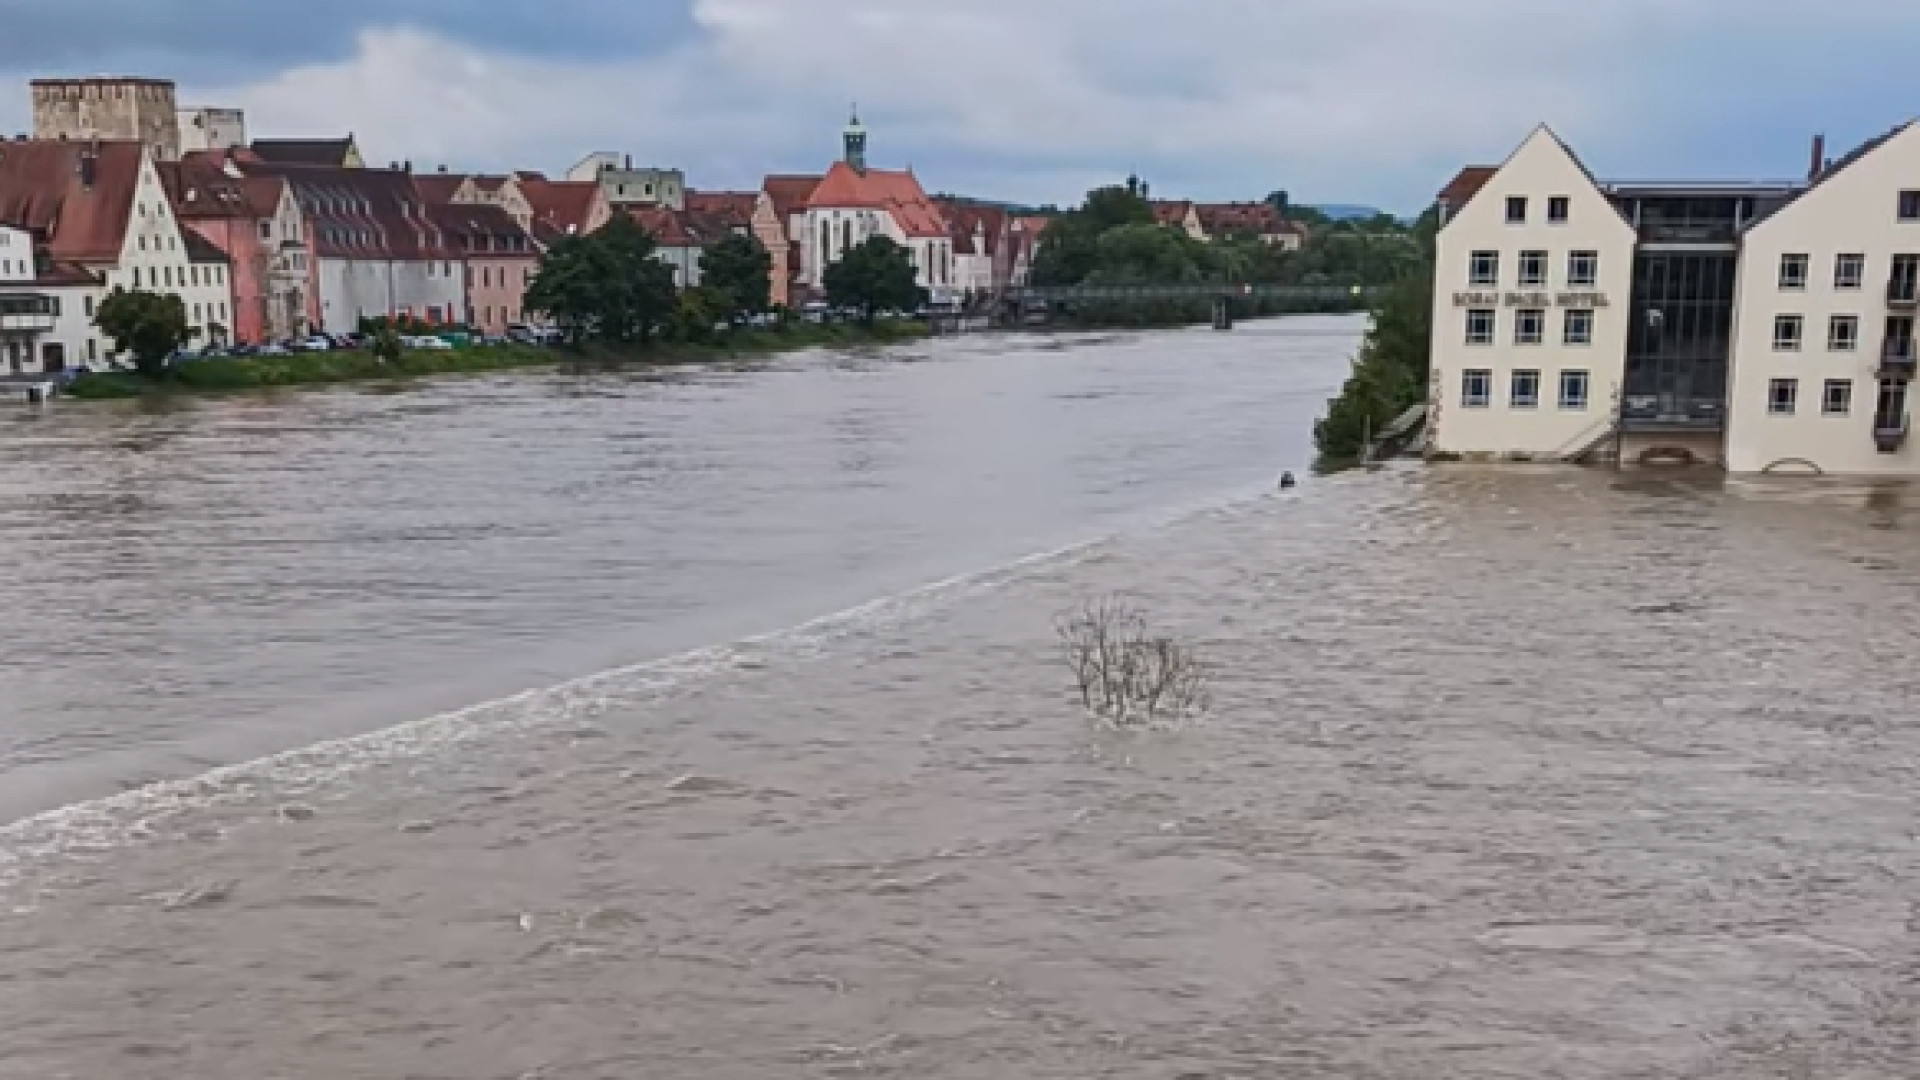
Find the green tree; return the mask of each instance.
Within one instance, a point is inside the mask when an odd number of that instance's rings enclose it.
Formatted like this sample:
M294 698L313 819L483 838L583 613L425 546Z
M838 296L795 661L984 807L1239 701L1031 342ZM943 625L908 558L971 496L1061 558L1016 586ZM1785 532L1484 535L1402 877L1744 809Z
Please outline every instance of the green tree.
M1032 272L1034 283L1041 285L1075 285L1083 283L1101 262L1097 246L1102 236L1110 230L1128 226L1153 224L1155 219L1151 204L1135 190L1123 185L1113 185L1089 191L1081 207L1055 217L1041 236Z
M907 249L884 235L877 235L847 251L840 261L828 267L823 278L830 303L837 307L859 309L864 324L871 326L878 311L890 309L910 310L922 303L922 291L917 284L917 276Z
M1113 227L1102 232L1094 245L1094 267L1083 280L1092 285L1150 284L1155 285L1199 283L1205 279L1210 254L1204 245L1176 229L1145 222Z
M184 302L177 295L116 288L97 307L94 322L113 342L115 353L131 353L139 371L150 378L159 378L165 374L169 357L189 342L195 332L190 328Z
M618 215L592 235L563 237L546 253L523 301L524 308L551 316L575 345L592 338L620 344L646 344L675 310L676 294L671 268L656 258L657 242L629 216Z
M675 340L692 343L704 343L713 340L716 325L726 320L733 308L734 301L732 293L705 285L684 290L678 295L674 312L668 324L668 331Z
M1372 322L1350 375L1339 397L1330 402L1328 414L1314 426L1316 445L1325 458L1350 459L1360 456L1369 433L1378 433L1402 413L1426 398L1429 373L1433 278L1429 267L1426 272L1411 275L1384 290L1372 314Z
M703 285L726 295L723 315L756 314L767 310L770 305L773 258L755 236L730 232L703 251L701 266Z

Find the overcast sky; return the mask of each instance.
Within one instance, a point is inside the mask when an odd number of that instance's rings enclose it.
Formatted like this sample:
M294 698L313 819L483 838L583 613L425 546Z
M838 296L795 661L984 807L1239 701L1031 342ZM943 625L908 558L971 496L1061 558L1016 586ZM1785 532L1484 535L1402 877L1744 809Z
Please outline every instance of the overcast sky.
M190 0L0 0L0 132L29 127L26 79L43 75L136 73L178 80L184 103L243 106L254 136L315 136L354 131L371 162L410 159L420 168L561 170L591 149L621 150L644 162L684 167L696 188L754 187L764 172L819 170L835 155L849 103L859 101L876 166L912 166L930 189L1034 202L1072 202L1089 186L1140 171L1160 194L1247 200L1284 187L1299 201L1365 203L1417 211L1460 163L1497 163L1539 121L1553 125L1601 176L1788 176L1804 169L1810 135L1822 129L1839 149L1920 112L1920 5L1910 0L1001 0Z

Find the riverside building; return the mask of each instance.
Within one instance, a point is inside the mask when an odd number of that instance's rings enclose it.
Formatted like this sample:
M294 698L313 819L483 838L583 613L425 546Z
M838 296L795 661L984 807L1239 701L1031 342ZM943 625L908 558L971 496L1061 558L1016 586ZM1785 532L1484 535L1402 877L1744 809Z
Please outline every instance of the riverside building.
M1830 163L1817 139L1807 179L1787 182L1601 182L1548 128L1539 128L1500 167L1466 169L1441 193L1427 434L1427 454L1438 459L1575 461L1680 458L1717 464L1737 473L1920 474L1920 455L1910 440L1909 388L1915 374L1915 308L1920 285L1920 127L1909 122Z

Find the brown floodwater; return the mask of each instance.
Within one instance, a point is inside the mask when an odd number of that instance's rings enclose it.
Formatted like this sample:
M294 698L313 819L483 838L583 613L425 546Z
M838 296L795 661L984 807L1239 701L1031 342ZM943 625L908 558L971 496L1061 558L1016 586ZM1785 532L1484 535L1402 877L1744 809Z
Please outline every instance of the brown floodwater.
M1295 494L1183 491L1081 519L1098 537L1029 534L1050 543L784 628L633 662L474 706L17 821L0 835L0 1076L98 1078L1167 1078L1887 1078L1912 1076L1920 1048L1915 919L1916 684L1908 638L1920 623L1920 495L1897 485L1729 483L1709 475L1402 466L1309 481ZM1054 618L1090 598L1118 594L1202 652L1214 683L1206 714L1150 730L1113 731L1083 716L1053 638ZM1285 346L1284 331L1163 339L1206 353ZM1190 432L1191 456L1237 429L1228 403L1218 425ZM1169 382L1154 409L1199 409ZM1131 458L1123 423L1103 457ZM1214 359L1182 372L1201 386Z

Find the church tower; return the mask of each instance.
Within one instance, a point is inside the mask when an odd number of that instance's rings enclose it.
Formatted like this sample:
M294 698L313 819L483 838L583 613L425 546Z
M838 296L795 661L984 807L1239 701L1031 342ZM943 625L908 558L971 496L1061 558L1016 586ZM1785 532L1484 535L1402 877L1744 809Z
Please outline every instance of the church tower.
M850 121L843 133L845 151L844 158L847 164L858 173L864 174L867 168L866 155L868 132L861 123L855 105Z

